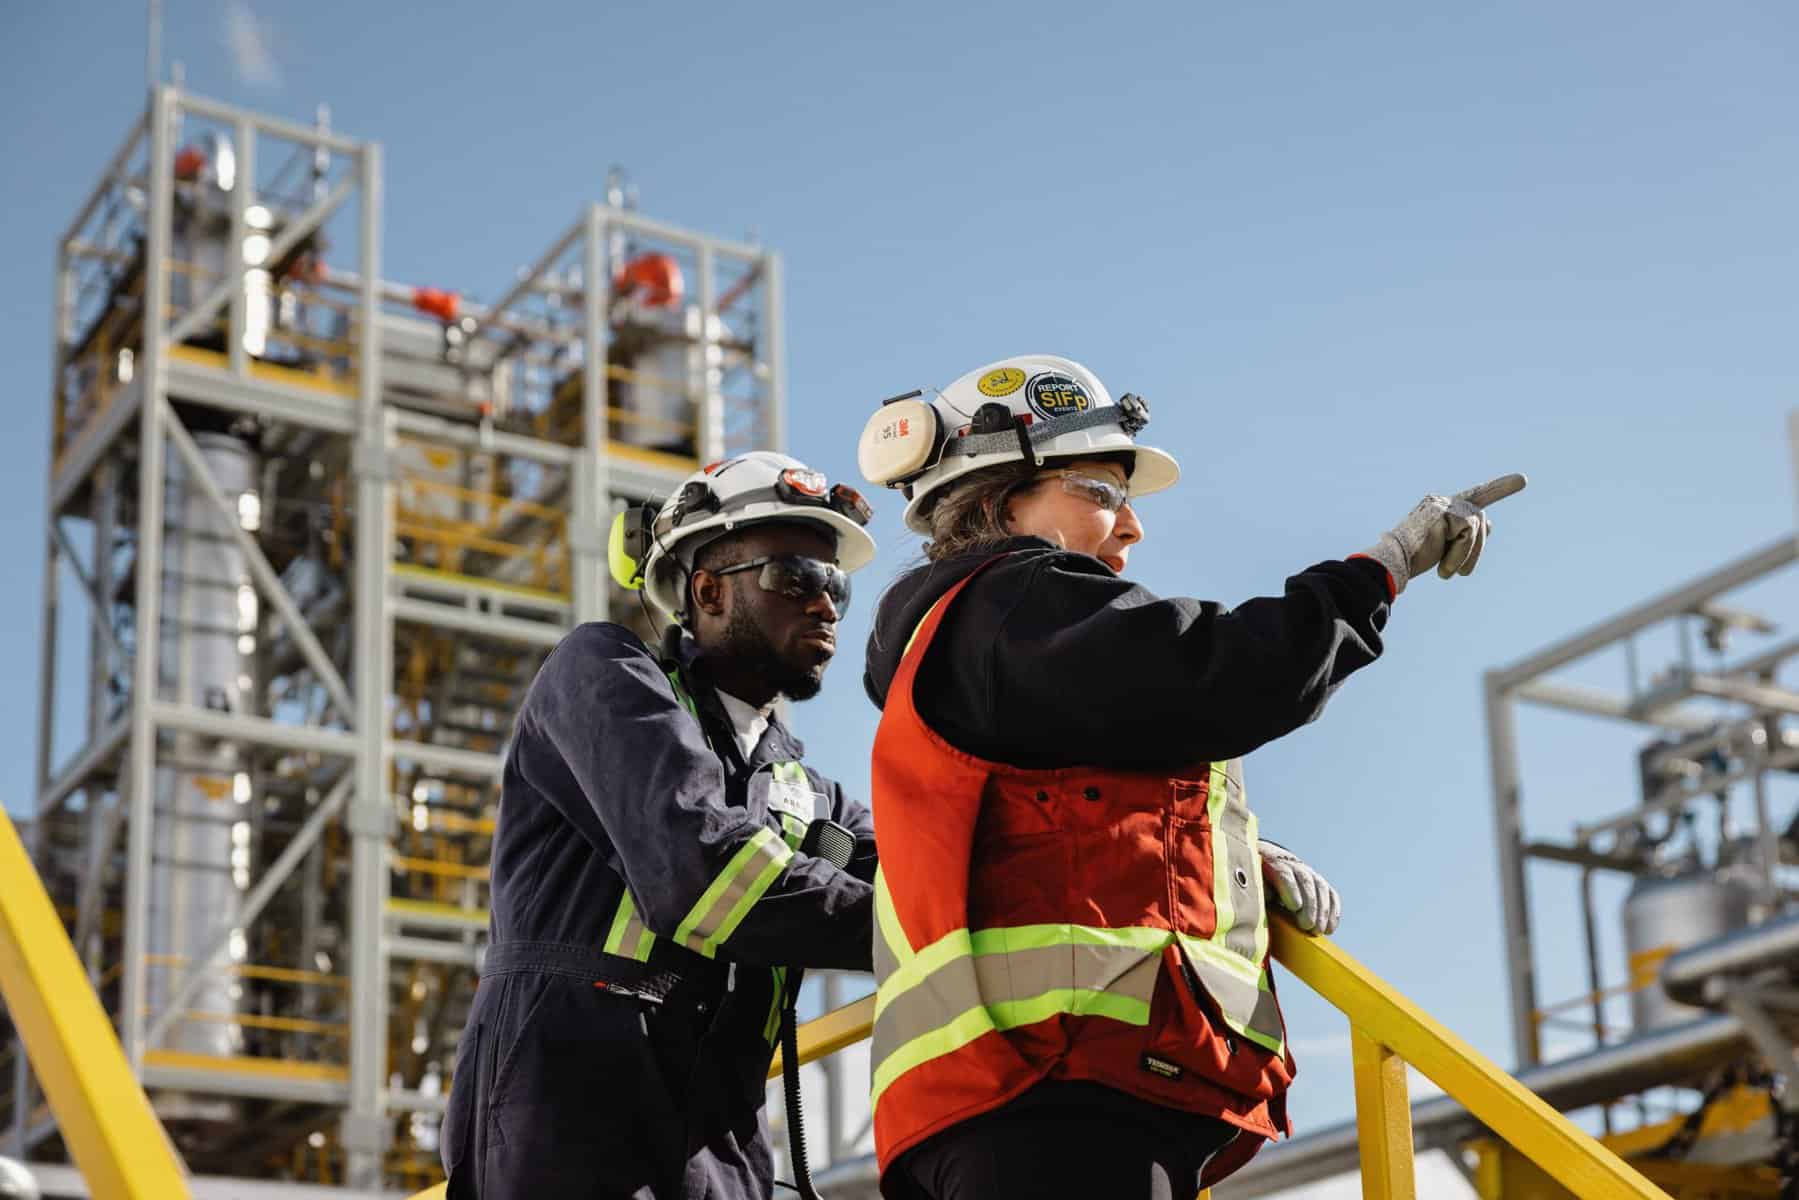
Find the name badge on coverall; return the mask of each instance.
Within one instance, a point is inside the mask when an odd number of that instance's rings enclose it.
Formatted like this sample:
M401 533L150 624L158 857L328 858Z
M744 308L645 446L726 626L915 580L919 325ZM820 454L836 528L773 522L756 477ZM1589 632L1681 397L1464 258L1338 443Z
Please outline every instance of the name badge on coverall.
M790 815L804 824L811 822L817 813L817 803L822 797L811 788L809 780L802 772L795 772L799 778L785 778L780 775L771 778L767 801L771 813Z

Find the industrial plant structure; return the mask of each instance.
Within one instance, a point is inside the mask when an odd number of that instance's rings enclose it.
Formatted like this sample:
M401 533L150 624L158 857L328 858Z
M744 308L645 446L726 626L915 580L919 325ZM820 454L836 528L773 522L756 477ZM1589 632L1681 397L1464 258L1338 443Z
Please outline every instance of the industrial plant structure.
M41 921L71 978L84 969L161 1124L202 1186L209 1175L271 1181L257 1195L318 1195L318 1187L409 1191L438 1181L436 1126L487 930L487 868L504 742L520 697L547 649L580 620L644 621L636 600L611 585L604 537L617 507L664 493L701 462L784 440L780 260L770 251L673 228L637 213L619 179L487 306L442 285L384 280L381 147L158 87L58 242L52 347L52 431L33 860L82 964L78 967L41 896ZM1484 1200L1557 1200L1577 1175L1596 1196L1669 1194L1687 1200L1799 1194L1799 1088L1792 1086L1799 1015L1799 817L1779 797L1799 763L1799 694L1780 680L1799 648L1753 605L1755 588L1799 559L1799 542L1786 532L1765 547L1486 677L1486 696L1516 1083L1324 941L1276 927L1277 958L1351 1017L1362 1128L1347 1124L1271 1149L1217 1190L1220 1200L1267 1194L1356 1167L1409 1197L1410 1143L1450 1150ZM1525 705L1634 728L1633 801L1555 838L1525 831L1518 710ZM0 1021L0 1149L55 1165L62 1137L9 1024ZM835 1126L853 1087L831 1074L825 1186L839 1200L874 1195L874 1167ZM1546 938L1530 891L1545 871L1571 872L1576 902L1551 917L1579 937ZM1538 995L1543 955L1577 948L1581 995L1553 1004ZM1406 1112L1403 1057L1451 1090ZM1610 1155L1540 1103L1586 1112ZM1617 917L1594 897L1604 879L1626 880ZM1599 655L1613 655L1623 690L1595 687ZM1550 1062L1549 1028L1585 1039ZM867 1033L868 1002L856 1031L820 1037L834 1049ZM0 951L20 935L0 920Z
M486 927L487 865L503 746L516 704L547 649L580 620L642 621L637 598L612 590L604 538L616 507L666 492L701 462L784 440L780 258L768 250L675 228L637 213L618 179L487 305L384 278L381 146L157 87L58 242L52 347L52 447L33 856L157 1112L195 1172L372 1187L418 1187L438 1177L435 1130ZM0 1026L0 1125L21 1153L54 1159L56 1130L8 1026ZM87 663L81 679L57 670L72 654Z

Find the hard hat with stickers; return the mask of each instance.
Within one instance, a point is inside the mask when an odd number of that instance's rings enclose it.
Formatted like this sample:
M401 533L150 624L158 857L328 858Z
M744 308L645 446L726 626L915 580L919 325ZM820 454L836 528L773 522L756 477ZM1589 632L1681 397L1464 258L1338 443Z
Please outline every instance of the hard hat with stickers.
M686 582L695 555L704 544L735 530L775 521L815 524L831 535L836 543L838 568L848 574L872 561L877 546L865 529L872 512L859 492L843 484L830 485L826 477L796 459L770 451L755 451L717 462L693 473L659 510L647 504L627 509L615 518L608 544L609 567L615 581L627 589L641 588L655 607L679 623L684 618Z
M1179 464L1164 451L1137 443L1136 436L1149 421L1149 405L1138 396L1127 393L1116 400L1092 372L1073 360L1051 355L1022 355L994 362L964 375L940 391L915 391L890 399L868 420L858 447L858 464L869 482L903 490L909 501L904 521L915 532L930 533L930 510L952 482L980 468L1029 459L1040 466L1049 462L1125 452L1132 457L1128 489L1134 498L1167 488L1179 480Z

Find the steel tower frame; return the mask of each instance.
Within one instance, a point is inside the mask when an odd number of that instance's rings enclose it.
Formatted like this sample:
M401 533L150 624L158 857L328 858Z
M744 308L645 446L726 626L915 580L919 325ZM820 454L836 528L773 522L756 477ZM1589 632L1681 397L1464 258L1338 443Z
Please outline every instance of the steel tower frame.
M613 203L593 203L490 307L463 306L455 333L477 374L561 367L578 393L578 437L536 436L495 420L491 404L439 412L388 394L396 300L407 291L382 281L382 146L158 87L57 245L51 346L56 430L48 490L33 856L45 878L65 881L71 931L112 1011L132 1067L148 1090L253 1098L335 1109L347 1187L380 1188L393 1130L407 1112L442 1110L442 1096L390 1078L397 963L430 963L469 981L487 925L477 889L485 868L461 862L422 863L396 847L406 806L393 794L397 768L495 795L504 736L411 738L396 728L396 657L422 629L445 638L453 657L465 643L516 646L534 664L573 622L606 619L614 596L606 563L606 531L618 506L666 492L691 468L752 442L779 448L784 438L785 389L780 256L762 248L678 229ZM335 273L345 291L346 372L315 377L261 360L245 346L254 263L245 253L185 309L170 300L183 268L171 258L181 123L225 130L240 185L230 191L229 246L257 235L258 161L272 144L335 167L319 174L309 205L268 233L267 265L329 228L354 233L354 270ZM262 861L202 961L187 962L164 1012L147 1012L156 779L183 734L290 757L328 785L311 789L281 852ZM235 1060L203 1063L158 1045L208 972L236 969L234 946L278 895L308 889L317 909L321 848L347 842L345 1050L340 1063ZM159 696L165 520L172 466L225 517L272 626L285 631L300 704L267 702L262 712L220 711ZM214 479L189 427L196 412L256 422L297 444L331 445L350 470L344 502L348 625L310 610ZM488 508L536 515L553 533L539 549L566 565L566 588L525 588L505 578L395 561L396 546L428 546L396 519L396 498L407 485L402 442L524 464L560 479L554 505L488 496ZM696 268L698 373L689 454L643 451L608 434L626 420L607 389L633 373L610 360L620 239L671 247ZM73 416L65 384L85 308L78 270L95 263L120 268L133 252L110 234L133 205L141 218L141 338L116 355L130 377ZM90 614L86 730L79 750L55 762L61 575L75 576ZM718 362L728 333L714 317L747 294L756 311L742 395L727 396ZM11 1128L20 1159L49 1133L22 1053L14 1053ZM461 904L396 899L390 877L411 863L463 887ZM108 964L106 922L114 893L123 934ZM224 350L195 349L196 334L223 326ZM85 550L63 522L92 524ZM112 548L123 539L133 552L124 573ZM721 272L737 278L721 297Z

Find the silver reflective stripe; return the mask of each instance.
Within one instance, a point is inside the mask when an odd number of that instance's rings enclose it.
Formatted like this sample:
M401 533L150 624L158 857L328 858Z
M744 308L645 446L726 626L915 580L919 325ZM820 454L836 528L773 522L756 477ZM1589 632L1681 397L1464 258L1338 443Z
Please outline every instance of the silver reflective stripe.
M1175 937L1171 930L1152 928L1107 929L1070 925L1041 925L952 934L899 964L883 982L878 996L872 1053L874 1097L911 1069L952 1052L987 1032L1009 1030L1064 1015L1104 1017L1134 1026L1147 1026L1163 950Z
M707 957L713 957L719 945L727 939L792 859L794 853L773 830L764 827L757 830L737 851L678 926L673 940Z
M1264 969L1253 968L1217 944L1181 935L1180 940L1184 958L1199 983L1211 997L1231 1029L1265 1048L1278 1053L1284 1048L1284 1025Z
M1208 796L1208 816L1213 827L1214 897L1218 925L1213 939L1258 967L1266 945L1263 930L1265 915L1259 856L1255 848L1256 819L1247 806L1242 787L1240 759L1212 764Z
M602 949L606 952L631 958L641 962L648 960L654 941L654 935L642 922L636 910L631 892L627 889L622 891L620 902Z

